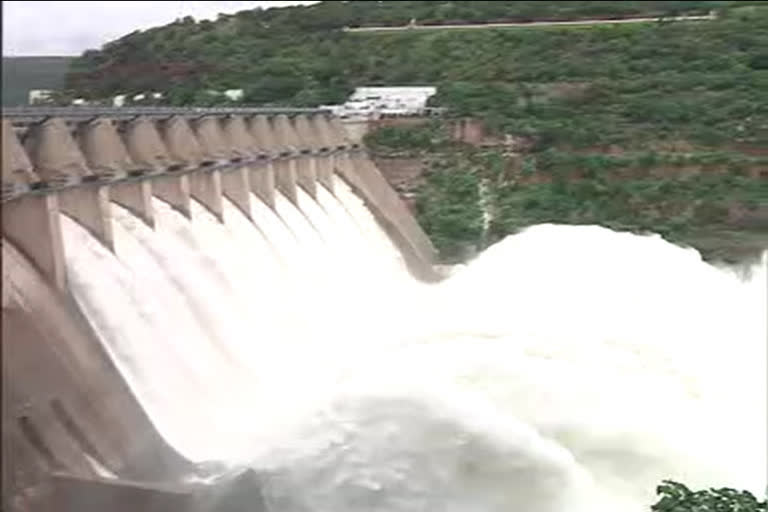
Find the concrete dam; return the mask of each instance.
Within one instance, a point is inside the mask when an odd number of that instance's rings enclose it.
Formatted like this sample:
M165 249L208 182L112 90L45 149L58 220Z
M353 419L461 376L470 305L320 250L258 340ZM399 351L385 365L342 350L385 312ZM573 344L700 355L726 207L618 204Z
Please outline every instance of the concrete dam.
M3 511L164 510L256 510L252 497L244 509L227 502L240 486L254 492L259 480L242 471L225 485L179 484L180 475L191 474L194 464L166 441L145 406L152 391L139 389L125 378L133 369L119 368L117 349L105 347L103 327L89 309L89 285L99 287L99 269L93 260L82 270L73 254L92 243L91 252L111 261L128 253L127 228L148 237L164 221L233 224L257 237L269 238L262 219L301 215L309 200L335 211L358 201L384 231L412 276L427 283L438 278L432 267L434 250L429 240L366 155L365 148L348 140L339 121L318 110L140 108L136 109L9 109L3 112L2 195ZM158 307L167 309L168 335L185 337L184 327L170 314L170 290L141 290L158 296ZM153 287L152 274L142 271L129 276L128 287ZM117 323L132 321L130 316L120 317L119 310L130 306L114 297ZM266 320L255 317L247 319L256 332ZM157 364L186 365L184 358ZM264 262L249 260L242 264L259 268ZM129 343L146 344L154 340L134 339ZM186 261L169 262L184 270ZM178 279L203 279L188 273Z

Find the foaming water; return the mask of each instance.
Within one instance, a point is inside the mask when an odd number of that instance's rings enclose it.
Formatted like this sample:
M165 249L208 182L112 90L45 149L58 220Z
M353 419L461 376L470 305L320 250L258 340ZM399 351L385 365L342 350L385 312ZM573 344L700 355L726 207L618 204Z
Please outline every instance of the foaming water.
M188 459L255 467L265 473L264 492L274 512L430 511L451 512L646 511L659 481L672 477L693 486L731 486L764 493L766 482L766 257L747 280L703 262L697 252L673 246L658 237L641 237L594 227L541 225L499 242L437 286L413 281L395 247L348 185L336 177L333 194L320 185L315 199L299 188L297 206L278 192L274 211L252 195L252 222L226 200L223 225L196 202L191 221L156 199L157 229L153 231L114 204L116 254L111 254L74 221L63 219L70 285L77 300L161 434Z

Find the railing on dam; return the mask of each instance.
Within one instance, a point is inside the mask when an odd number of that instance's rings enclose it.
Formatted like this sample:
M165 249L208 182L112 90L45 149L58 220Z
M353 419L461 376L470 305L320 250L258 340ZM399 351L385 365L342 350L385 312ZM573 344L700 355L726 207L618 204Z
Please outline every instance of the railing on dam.
M161 173L188 173L202 168L209 170L241 167L272 160L361 149L356 142L344 140L337 128L330 129L330 112L325 109L304 108L218 107L48 107L17 107L3 109L3 183L1 202L5 203L23 196L44 194L65 189L110 183L139 181ZM185 124L193 125L203 119L212 119L216 121L206 137L216 148L208 148L197 162L168 155L166 133L159 127L175 118L183 119ZM154 146L156 161L152 162L135 154L139 150L128 139L135 139L136 123L146 120L157 129L158 135L144 125L140 144ZM240 126L235 131L224 129L222 124L236 118L249 124L244 131ZM291 126L277 131L272 121L279 117ZM305 128L301 135L293 133L297 123ZM52 159L38 154L57 153ZM51 169L51 160L55 160L58 169ZM259 118L255 127L250 126L252 120ZM81 167L80 172L70 172L75 167ZM83 157L72 157L79 151ZM99 121L108 121L97 128ZM62 153L69 153L69 158L62 157Z
M82 106L71 107L25 106L23 107L10 107L2 109L2 117L10 119L16 124L28 122L39 122L47 118L54 117L70 121L77 121L97 117L106 117L116 120L125 120L140 116L152 118L163 118L180 115L192 117L238 115L244 116L261 115L273 115L284 114L288 116L319 114L330 114L328 109L277 107L270 108L256 107L116 107Z

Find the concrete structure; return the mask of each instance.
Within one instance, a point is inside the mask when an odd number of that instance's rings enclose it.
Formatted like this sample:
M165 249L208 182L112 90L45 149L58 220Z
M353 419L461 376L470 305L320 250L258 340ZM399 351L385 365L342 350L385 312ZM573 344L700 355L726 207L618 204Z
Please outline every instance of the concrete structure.
M191 465L162 440L70 295L64 263L66 248L62 241L59 213L64 213L84 226L110 250L112 246L111 201L125 206L151 227L153 195L190 217L193 197L223 221L222 197L227 197L250 218L250 191L272 207L276 187L295 201L297 186L312 194L321 186L329 187L334 173L349 182L397 244L414 274L425 281L438 278L431 265L435 253L428 239L360 147L347 139L339 123L321 111L261 111L250 109L83 109L5 110L3 122L2 201L3 509L10 512L44 511L73 512L112 510L217 511L234 510L229 499L240 489L258 487L257 477L245 474L226 484L203 488L192 484L172 484ZM259 510L260 504L249 503L247 510Z
M378 110L383 114L391 113L396 114L417 114L427 106L427 100L437 92L437 88L433 86L415 87L406 86L402 87L357 87L345 105L352 107L356 104L367 105Z
M241 101L244 96L244 89L228 89L223 92L223 95L232 101Z
M377 119L383 116L411 116L424 115L428 111L427 100L437 92L437 88L432 86L415 87L409 86L401 87L358 87L344 104L323 106L333 112L334 115L345 119Z
M43 89L39 90L35 89L29 91L28 96L28 103L31 105L43 104L49 101L54 92L53 90L47 90Z

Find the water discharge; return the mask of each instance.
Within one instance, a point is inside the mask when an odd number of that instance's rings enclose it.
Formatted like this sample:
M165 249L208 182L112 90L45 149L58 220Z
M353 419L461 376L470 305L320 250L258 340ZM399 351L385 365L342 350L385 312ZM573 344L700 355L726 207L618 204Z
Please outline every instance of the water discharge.
M114 204L116 255L108 251L75 222L63 217L68 272L74 296L161 434L186 457L197 462L218 461L230 468L249 466L263 472L267 499L274 512L430 511L441 512L647 511L657 484L668 477L695 486L731 486L762 494L766 485L766 257L747 280L703 262L695 251L672 246L659 237L641 237L588 226L537 226L494 245L439 285L424 285L410 277L400 255L359 198L337 177L333 194L320 185L316 201L300 189L297 207L279 193L274 211L252 196L254 224L226 200L223 225L196 202L192 221L155 199L157 227L154 231Z

